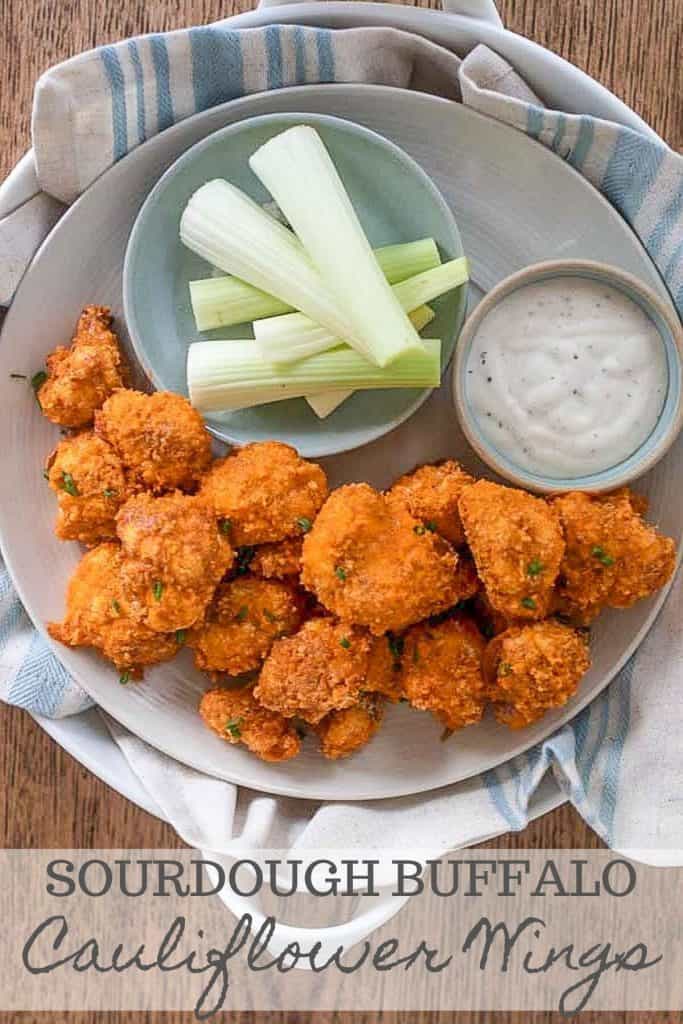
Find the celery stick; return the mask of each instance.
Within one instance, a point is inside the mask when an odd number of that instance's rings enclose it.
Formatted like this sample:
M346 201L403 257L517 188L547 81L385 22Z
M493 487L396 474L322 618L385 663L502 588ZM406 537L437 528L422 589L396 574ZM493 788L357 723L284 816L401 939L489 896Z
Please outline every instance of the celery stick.
M379 367L385 367L401 355L422 350L422 342L397 300L378 265L348 195L333 163L317 132L309 126L299 125L283 132L269 140L252 155L249 162L252 169L273 196L297 235L329 291L352 323L352 336L336 333ZM309 313L299 303L292 303L304 313Z
M349 343L360 344L355 327L341 310L338 300L332 295L292 232L273 218L241 191L223 180L217 179L202 186L190 199L181 217L180 236L185 245L212 264L301 311L340 336L348 337Z
M326 418L348 398L352 395L354 391L350 390L341 392L337 391L322 392L306 396L306 401L320 419ZM412 311L409 316L416 329L420 331L435 318L435 314L432 308L427 305L423 305Z
M193 311L198 331L205 331L280 315L292 311L292 307L235 277L217 277L190 282L189 286ZM438 249L432 238L380 247L373 251L388 282L394 284L438 266L441 262Z
M341 346L285 367L276 367L263 362L252 340L196 342L189 346L187 367L188 387L192 404L201 412L238 410L269 402L332 390L341 391L376 388L429 388L438 386L441 374L440 357L441 343L437 340L424 340L419 350L403 355L386 368L378 368L348 346Z
M294 361L341 344L340 338L332 335L329 331L301 313L289 313L281 316L255 321L253 327L259 349L266 361L279 364ZM440 295L465 283L468 279L468 265L465 257L450 261L393 286L392 290L406 312L432 300Z

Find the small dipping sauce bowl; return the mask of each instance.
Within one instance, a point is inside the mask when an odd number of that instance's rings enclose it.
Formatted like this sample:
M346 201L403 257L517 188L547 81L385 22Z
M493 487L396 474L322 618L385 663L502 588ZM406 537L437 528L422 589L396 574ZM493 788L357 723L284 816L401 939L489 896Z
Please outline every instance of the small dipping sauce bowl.
M683 328L672 306L632 275L613 266L588 260L560 260L537 263L504 279L489 292L467 320L458 341L453 366L453 397L459 422L471 446L489 467L515 485L541 494L581 490L599 493L619 488L650 470L668 450L683 427Z

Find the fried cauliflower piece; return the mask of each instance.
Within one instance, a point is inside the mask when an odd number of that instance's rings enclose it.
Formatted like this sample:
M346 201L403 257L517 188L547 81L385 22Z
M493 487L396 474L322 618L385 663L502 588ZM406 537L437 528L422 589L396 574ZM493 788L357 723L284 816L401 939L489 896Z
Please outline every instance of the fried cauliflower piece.
M122 464L114 450L91 431L86 431L61 441L47 461L47 476L50 487L57 494L58 510L55 532L59 539L79 541L89 546L116 537L115 517L120 507L131 496L131 489L126 479Z
M523 728L538 720L550 709L563 706L575 693L581 679L590 666L590 656L585 635L552 619L510 628L489 643L484 660L486 677L489 683L489 699L494 703L494 712L498 721L512 729Z
M441 537L429 531L399 503L391 502L367 484L351 484L339 488L331 494L304 540L301 581L332 612L343 620L366 626L376 635L397 631L456 604L462 596L461 583L457 576L458 556Z
M460 496L464 489L476 481L456 461L446 460L438 463L424 465L398 479L387 493L388 500L399 502L428 528L437 532L456 547L463 546L465 538L458 506Z
M463 614L459 614L435 625L423 623L413 627L405 634L404 643L402 681L406 697L413 707L431 712L449 730L456 730L481 721L486 701L486 686L482 670L482 660L485 643L475 623Z
M208 672L214 677L221 674L238 675L259 668L277 638L295 632L302 620L302 602L292 587L282 582L243 576L220 585L208 609L205 622L189 636L188 643L195 651L195 663L200 670Z
M364 690L368 693L381 695L393 703L400 701L404 696L402 677L401 672L404 641L402 636L389 633L385 636L373 637L372 641Z
M175 635L165 635L151 630L140 621L143 609L127 596L122 579L122 570L126 560L118 543L102 543L85 554L74 572L67 589L67 609L65 619L60 623L48 623L48 632L53 639L70 647L86 646L96 648L122 672L122 683L130 677L140 679L144 667L169 660L177 653L179 642Z
M371 639L364 630L326 618L317 618L307 621L295 635L276 641L264 663L254 693L261 704L288 717L299 717L312 724L317 724L331 711L344 709L357 703L366 680Z
M121 353L116 335L111 329L112 317L107 307L89 306L84 309L80 317L70 347L58 347L46 358L47 378L36 392L39 404L45 416L54 423L67 428L81 428L92 424L95 412L116 389L124 387L128 378L128 368Z
M121 572L127 592L135 597L144 610L144 622L154 631L169 632L192 627L201 620L217 585L233 562L233 551L226 537L221 533L211 510L201 499L179 493L156 497L146 492L132 497L117 514L117 530L126 559Z
M555 583L565 547L557 511L546 502L523 491L481 480L462 491L459 506L467 540L492 608L509 619L542 619L548 615Z
M169 392L144 393L132 390L119 390L109 397L95 417L95 431L116 450L124 465L144 488L157 492L176 489L193 490L211 462L211 441L202 418L185 397Z
M251 688L233 689L214 688L205 693L200 703L200 714L206 725L223 739L232 744L242 743L260 759L269 762L282 762L297 756L300 750L300 739L291 723L281 715L262 707L257 701Z
M327 477L321 467L300 457L294 448L278 442L261 442L247 445L213 464L202 484L201 493L214 507L217 516L228 524L232 541L238 546L274 543L289 537L300 536L309 529L328 493Z
M601 496L591 496L581 492L567 493L553 500L553 505L559 514L566 541L566 550L560 569L560 578L556 592L556 610L578 624L588 625L604 607L625 608L654 593L669 580L675 568L676 554L674 541L659 534L657 530L642 519L643 503L626 488L614 493Z
M322 753L325 758L334 760L348 757L368 743L379 729L383 716L382 700L377 696L368 694L363 696L358 704L346 709L330 712L316 727Z
M284 579L294 577L298 577L301 569L302 537L289 537L279 542L261 545L257 547L249 564L250 570L254 573L267 579Z

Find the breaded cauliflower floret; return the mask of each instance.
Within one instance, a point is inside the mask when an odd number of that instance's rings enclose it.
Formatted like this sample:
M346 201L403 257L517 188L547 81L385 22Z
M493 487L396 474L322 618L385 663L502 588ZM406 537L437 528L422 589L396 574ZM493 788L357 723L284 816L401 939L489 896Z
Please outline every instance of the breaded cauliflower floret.
M202 483L201 493L213 505L217 517L225 522L233 543L238 546L274 543L291 536L300 536L309 529L328 493L327 478L321 467L300 457L294 448L278 442L261 442L248 445L215 462Z
M536 623L512 627L491 641L485 653L485 670L489 686L489 697L493 704L497 720L513 729L522 728L540 719L548 710L562 706L574 695L581 679L590 666L590 656L585 635L552 619Z
M81 428L92 424L95 412L114 391L125 386L128 376L128 369L120 350L117 337L111 329L112 318L108 307L89 306L81 314L70 348L58 347L46 358L47 378L37 390L38 401L45 416L58 425L69 428Z
M242 743L261 760L272 762L286 761L296 756L300 749L300 740L295 729L289 721L277 713L263 708L255 698L251 688L233 689L214 688L205 693L200 704L200 714L206 725L223 739L232 744Z
M434 625L422 622L405 633L402 680L406 697L413 707L431 712L449 730L455 730L480 721L485 707L486 688L482 670L482 659L485 643L475 623L462 614Z
M390 633L383 636L373 637L371 647L366 680L364 687L365 692L380 694L393 703L400 701L404 696L401 670L404 641L402 636Z
M188 643L195 651L195 662L198 668L215 676L221 674L238 675L258 668L270 650L275 639L293 632L299 627L302 617L302 603L293 588L282 582L265 580L248 576L243 576L220 585L208 609L205 622L189 636Z
M459 557L440 536L429 531L401 505L390 501L367 484L351 484L339 488L331 494L304 540L301 582L315 594L321 603L341 619L368 627L375 635L401 630L413 623L453 606L462 596L461 583L456 573Z
M261 545L257 547L249 564L250 571L267 579L273 578L280 579L298 577L301 569L302 537L289 537L275 543Z
M153 631L166 632L189 628L200 622L218 584L233 562L233 551L227 539L220 531L211 510L200 498L177 493L158 497L145 493L132 497L117 514L117 530L126 558L122 571L127 592L134 595L144 609L144 621Z
M114 450L90 430L61 441L48 460L47 468L48 481L58 500L58 515L54 531L59 539L79 541L89 546L116 537L115 518L119 508L132 495L121 462Z
M346 708L357 703L366 680L371 639L366 632L350 625L339 623L329 618L309 619L294 636L276 641L264 663L255 691L255 696L263 705L288 717L299 717L312 724L316 724L329 712Z
M457 502L464 488L474 483L474 478L464 471L457 462L447 460L434 464L424 465L398 479L387 493L389 500L401 502L414 517L418 519L429 529L433 529L457 548L466 542Z
M147 394L132 390L120 390L113 394L104 404L95 417L95 431L116 450L125 467L144 488L157 492L176 489L193 490L211 462L211 441L202 418L185 397L171 392L158 392Z
M602 496L591 496L581 492L571 492L554 499L553 505L559 514L566 541L566 551L561 565L558 585L556 609L578 624L589 624L604 606L623 608L651 595L668 581L675 568L676 554L674 541L659 534L656 528L644 522L641 516L642 502L626 488L614 493Z
M323 719L315 728L320 740L320 748L324 757L334 760L348 757L368 743L379 729L383 716L383 703L378 696L368 694L363 696L358 704L346 709L332 712Z
M165 635L151 630L140 621L144 609L126 595L122 580L122 570L125 560L120 546L115 543L103 543L88 552L82 559L68 584L66 616L62 623L48 623L48 630L53 639L72 647L87 646L96 648L122 672L122 679L141 677L143 667L171 659L177 653L179 642L175 635Z
M459 505L467 540L492 608L510 619L541 619L547 616L555 583L564 551L564 542L557 512L543 499L535 497L523 491L481 480L463 491Z

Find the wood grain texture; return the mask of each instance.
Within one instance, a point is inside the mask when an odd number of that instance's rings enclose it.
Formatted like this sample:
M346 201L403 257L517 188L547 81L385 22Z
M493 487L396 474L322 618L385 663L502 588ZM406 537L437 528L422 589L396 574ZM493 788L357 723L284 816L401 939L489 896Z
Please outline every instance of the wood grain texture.
M498 0L505 26L561 54L610 88L651 124L675 149L683 148L683 93L680 80L680 56L683 51L683 0ZM4 783L0 796L0 825L3 847L176 847L182 845L172 829L138 809L96 779L56 745L22 711L0 705L0 758ZM253 6L248 0L117 0L0 0L0 180L30 144L29 131L31 96L35 79L50 65L90 47L136 34L207 22ZM559 1015L548 1013L424 1013L403 1013L222 1015L220 1019L242 1024L300 1024L314 1019L320 1024L377 1024L380 1017L385 1024L559 1024ZM512 848L598 848L601 842L570 807L565 806L498 844ZM683 1024L683 1014L585 1014L572 1018L581 1024ZM0 1014L0 1023L45 1024L63 1019L75 1024L96 1024L102 1014ZM110 1024L153 1024L194 1020L190 1014L116 1014L105 1017ZM438 0L418 0L418 6L438 7Z

